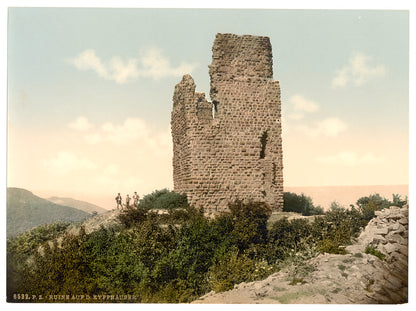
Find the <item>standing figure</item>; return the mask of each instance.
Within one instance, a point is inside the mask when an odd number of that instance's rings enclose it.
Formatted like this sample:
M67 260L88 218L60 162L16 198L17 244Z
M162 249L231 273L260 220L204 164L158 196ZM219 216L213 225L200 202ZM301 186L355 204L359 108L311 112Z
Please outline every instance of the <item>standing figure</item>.
M133 199L133 203L134 207L138 207L139 196L136 191L135 193L134 191Z
M126 208L127 208L131 207L129 206L130 198L128 194L127 193L126 200L126 205L125 203Z
M123 208L122 203L122 198L119 192L115 199L117 204L116 209L119 210L119 206L121 210Z

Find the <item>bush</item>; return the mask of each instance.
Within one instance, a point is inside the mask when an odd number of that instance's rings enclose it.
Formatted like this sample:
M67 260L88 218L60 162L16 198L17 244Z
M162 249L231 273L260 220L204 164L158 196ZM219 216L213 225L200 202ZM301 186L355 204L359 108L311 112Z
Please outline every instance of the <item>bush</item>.
M385 260L386 256L387 255L385 255L379 251L376 247L371 244L370 244L366 247L365 252L366 254L370 254L377 257L381 260Z
M320 215L324 214L323 208L319 206L317 207L314 206L311 198L303 194L299 195L289 192L284 192L283 197L284 201L283 210L285 212L293 212L302 214L303 216Z
M237 251L233 251L225 254L218 262L211 267L208 276L209 282L213 290L217 292L221 292L229 290L233 288L235 284L240 283L244 281L251 281L254 279L254 275L256 268L255 262L251 259L243 255L239 255Z
M165 209L170 210L176 208L185 208L189 206L186 195L184 194L179 194L175 192L171 191L167 189L163 189L161 190L155 190L150 194L146 195L141 199L139 201L139 208L146 209Z
M358 211L362 214L361 225L364 226L373 218L375 217L375 211L384 209L385 208L389 208L392 204L390 201L382 197L378 194L372 194L372 195L364 197L359 198L356 203L358 207Z
M350 244L352 240L359 232L362 227L360 223L361 216L360 213L353 209L352 210L348 210L334 203L331 206L331 210L327 211L324 217L317 218L314 222L314 232L315 236L321 235L321 240L318 244L318 249L322 252L340 254L344 254L345 252L343 246Z
M233 224L232 238L240 251L243 251L247 249L252 245L261 244L267 242L267 221L271 214L271 208L263 202L254 202L244 203L241 201L237 201L229 205L229 208Z
M132 226L136 226L142 223L148 219L149 217L148 210L143 208L139 207L140 208L132 207L122 210L118 216L117 216L121 223L127 228L131 228Z
M295 219L288 221L286 217L274 223L269 232L268 240L273 246L272 252L269 251L269 256L272 255L267 259L270 261L279 259L283 260L294 254L304 250L307 244L314 243L312 233L312 226L307 219Z

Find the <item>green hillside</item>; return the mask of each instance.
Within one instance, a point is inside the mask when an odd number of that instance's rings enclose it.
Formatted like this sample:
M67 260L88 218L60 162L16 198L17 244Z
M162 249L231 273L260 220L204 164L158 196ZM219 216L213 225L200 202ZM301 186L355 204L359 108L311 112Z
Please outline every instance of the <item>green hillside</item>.
M83 220L89 217L91 215L84 211L67 206L59 205L43 199L24 189L16 188L7 188L7 237L12 237L22 232L43 224L50 224L59 221L73 222Z
M90 213L96 212L99 214L101 214L106 212L109 211L101 207L84 201L76 200L71 198L59 197L51 197L46 199L56 204L67 206L78 209L85 212Z

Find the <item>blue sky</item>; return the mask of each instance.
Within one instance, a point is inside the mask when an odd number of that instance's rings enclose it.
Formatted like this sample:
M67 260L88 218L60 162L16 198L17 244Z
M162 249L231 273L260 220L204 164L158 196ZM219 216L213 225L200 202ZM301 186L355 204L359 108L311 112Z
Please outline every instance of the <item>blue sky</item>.
M8 158L8 186L15 186L52 195L82 195L101 196L116 192L145 194L153 190L172 186L170 119L173 90L183 74L191 73L199 91L209 93L208 66L211 62L211 49L216 32L269 36L273 47L274 79L280 80L282 95L284 158L284 177L286 186L408 184L409 46L409 28L408 11L395 10L297 10L205 9L83 9L11 8L9 12L8 47L8 121L9 135Z

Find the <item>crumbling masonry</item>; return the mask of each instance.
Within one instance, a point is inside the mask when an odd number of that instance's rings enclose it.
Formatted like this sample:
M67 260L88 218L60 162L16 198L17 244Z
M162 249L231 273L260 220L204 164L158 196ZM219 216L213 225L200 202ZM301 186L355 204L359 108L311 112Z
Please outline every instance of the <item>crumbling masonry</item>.
M283 178L280 87L279 82L273 80L272 57L272 48L268 37L227 34L217 34L213 46L212 63L209 67L210 81L210 95L212 103L207 101L204 93L195 92L195 84L191 75L185 75L180 83L175 86L171 124L173 143L173 169L174 191L186 194L191 205L204 208L206 213L211 214L226 210L229 203L237 200L266 202L274 211L283 207Z

